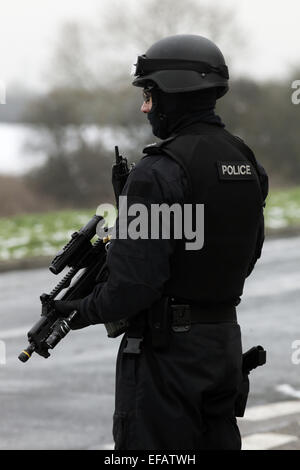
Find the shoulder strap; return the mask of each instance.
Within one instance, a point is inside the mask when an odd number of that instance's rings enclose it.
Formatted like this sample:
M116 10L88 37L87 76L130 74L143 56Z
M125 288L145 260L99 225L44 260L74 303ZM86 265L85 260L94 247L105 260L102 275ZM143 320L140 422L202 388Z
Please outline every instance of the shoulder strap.
M164 154L168 156L174 160L183 170L187 178L189 191L190 192L189 197L191 196L192 188L192 182L190 174L188 169L184 163L183 159L178 156L178 152L173 151L172 145L176 138L181 137L185 137L184 135L180 136L178 135L174 135L162 141L163 142L151 144L144 148L143 151L146 155L155 155Z
M174 135L160 142L156 142L148 145L143 149L143 153L145 153L151 155L157 154L161 152L164 146L178 137L177 134Z

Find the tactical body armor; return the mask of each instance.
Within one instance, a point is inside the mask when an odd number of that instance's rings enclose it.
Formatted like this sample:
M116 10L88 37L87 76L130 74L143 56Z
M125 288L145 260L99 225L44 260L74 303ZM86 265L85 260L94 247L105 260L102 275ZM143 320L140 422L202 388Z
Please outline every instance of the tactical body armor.
M170 281L166 285L166 295L196 302L202 305L238 305L245 281L260 254L264 236L263 232L263 209L267 192L267 178L263 168L257 162L252 152L241 139L235 137L220 126L198 123L156 146L145 147L146 155L163 153L174 159L184 170L189 181L190 193L189 202L193 204L204 204L204 247L199 251L185 250L185 240L179 241L172 257Z

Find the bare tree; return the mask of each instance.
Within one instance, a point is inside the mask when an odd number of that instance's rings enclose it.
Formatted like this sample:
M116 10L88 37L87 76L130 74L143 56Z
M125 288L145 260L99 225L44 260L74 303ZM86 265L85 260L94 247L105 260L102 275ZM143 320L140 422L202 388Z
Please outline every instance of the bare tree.
M112 3L115 5L114 14L108 13L105 18L105 22L109 29L115 33L120 33L115 37L123 37L123 46L128 41L135 47L145 49L154 42L165 36L176 34L194 34L207 35L213 40L217 42L224 42L224 39L229 35L235 34L235 45L238 38L234 12L232 9L224 8L224 4L217 0L212 4L202 0L187 0L183 1L173 0L146 0L139 2L132 0L125 4L120 0L116 0Z
M64 26L59 37L49 75L54 86L80 86L84 88L115 86L120 86L125 82L130 83L130 65L134 62L138 54L142 54L154 42L168 35L192 33L206 36L214 41L223 49L228 52L226 59L229 64L234 53L244 45L241 32L238 28L234 11L225 7L219 0L215 0L212 4L202 0L145 0L141 1L133 0L102 0L99 9L99 14L91 25L85 25L72 23Z
M31 182L40 190L57 198L61 202L87 204L95 199L98 193L97 184L108 195L107 183L109 168L111 164L107 150L103 147L100 136L97 146L93 149L85 137L84 126L95 122L100 127L106 125L121 127L128 137L127 156L133 160L140 157L136 153L136 148L141 148L152 140L150 126L146 126L145 118L139 111L141 100L141 94L131 86L130 65L135 62L137 55L143 54L152 43L165 36L182 33L193 33L209 37L221 46L229 38L236 48L238 43L238 35L235 29L234 14L224 9L219 1L215 0L212 5L200 0L126 0L100 0L99 13L92 24L68 23L61 29L47 75L50 88L49 93L32 104L27 115L27 120L40 125L44 130L42 143L48 156L45 166L32 174ZM70 138L70 125L73 129Z

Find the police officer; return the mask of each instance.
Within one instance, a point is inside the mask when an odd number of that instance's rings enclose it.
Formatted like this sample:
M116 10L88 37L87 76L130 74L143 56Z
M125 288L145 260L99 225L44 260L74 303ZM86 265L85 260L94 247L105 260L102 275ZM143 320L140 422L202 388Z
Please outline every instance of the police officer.
M114 239L108 251L107 262L109 274L107 281L96 287L90 296L75 302L56 302L57 308L62 314L75 307L80 311L75 328L129 318L129 327L121 342L117 361L116 382L116 397L113 432L116 450L241 449L241 439L235 416L235 403L241 380L242 353L240 328L236 316L236 307L240 301L245 280L260 256L264 238L263 208L268 189L266 174L244 142L228 132L215 110L216 101L228 91L228 70L221 52L215 44L204 37L193 35L176 35L159 40L143 55L138 57L133 85L142 88L144 100L141 110L147 116L154 135L161 139L160 143L145 148L143 157L130 174L122 194L127 197L127 204L143 203L148 209L153 204L179 204L184 210L185 204L204 204L204 244L201 249L188 250L184 238Z

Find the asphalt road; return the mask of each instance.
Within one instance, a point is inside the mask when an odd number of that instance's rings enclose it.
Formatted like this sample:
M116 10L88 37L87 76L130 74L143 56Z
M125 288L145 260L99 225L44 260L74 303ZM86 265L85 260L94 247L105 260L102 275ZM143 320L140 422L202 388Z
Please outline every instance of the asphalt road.
M18 271L0 274L0 424L0 449L89 449L112 448L112 423L115 362L119 341L107 338L103 326L99 325L71 333L54 351L52 357L46 360L36 355L24 365L16 358L26 344L26 332L40 315L39 294L50 291L57 279L45 269L29 271ZM238 309L239 321L242 329L244 350L260 343L268 350L268 364L252 373L248 414L240 423L244 441L244 448L265 449L275 448L286 449L300 448L300 364L292 363L292 356L300 358L294 343L300 351L300 237L266 241L262 260L258 263L254 273L246 282L243 300ZM6 347L6 365L4 361L3 348Z

